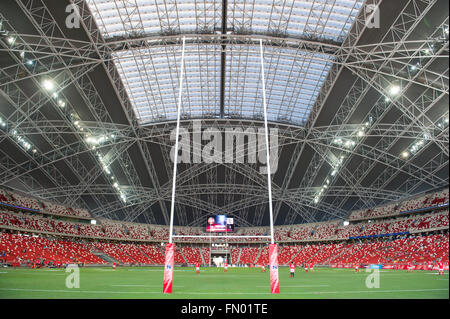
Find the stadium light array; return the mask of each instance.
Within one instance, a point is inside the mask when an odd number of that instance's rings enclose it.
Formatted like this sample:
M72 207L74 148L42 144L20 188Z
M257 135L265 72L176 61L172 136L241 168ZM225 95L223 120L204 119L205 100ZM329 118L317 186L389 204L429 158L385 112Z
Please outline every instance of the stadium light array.
M44 90L48 92L53 99L56 105L61 108L65 108L67 104L63 98L60 98L58 93L59 89L53 79L47 77L42 80L41 85ZM17 130L11 131L12 136L22 148L33 153L33 154L37 153L37 149L32 147L34 146L23 137L18 134ZM6 43L11 46L15 45L17 37L8 33L4 28L3 21L0 19L0 35L4 36ZM94 144L90 149L94 151L96 150L95 145L100 144L110 139L115 139L114 135L108 136L101 136L97 138L92 138L88 144ZM28 57L25 51L21 51L19 55L25 65L31 67L35 65L36 61ZM113 182L116 179L109 168L108 165L104 164L103 158L99 152L96 153L102 164L103 169ZM70 113L70 117L72 118L74 124L79 131L83 132L84 128L80 126L79 118L74 113ZM126 196L120 189L120 187L116 181L115 183L117 189L118 189L120 198L125 204L127 200ZM0 118L0 127L4 128L7 126L5 121Z
M343 163L345 156L341 155L335 163L332 168L319 191L316 195L313 200L314 203L317 204L322 196L328 188L331 182L331 180L335 178L339 171L339 168ZM345 148L351 150L356 147L357 143L354 139L344 139L339 137L332 139L331 143ZM370 128L372 121L373 123L373 118L369 116L369 120L363 123L360 127L356 129L352 135L356 135L356 138L363 138L366 134L367 130Z
M24 150L29 151L31 150L34 153L38 152L37 151L29 141L18 133L18 131L14 129L14 130L9 131L9 132L12 136L12 137L16 142L17 144L21 146ZM6 128L7 124L5 120L0 117L0 127L2 128ZM4 131L8 134L8 129Z
M20 146L27 151L29 151L31 150L33 145L26 139L22 136L20 136L16 130L13 130L12 133L13 137ZM36 153L34 148L31 152Z
M341 155L338 160L334 163L332 170L328 175L319 191L314 198L313 201L316 205L320 200L320 199L328 188L331 183L331 182L335 177L337 173L345 158L345 156Z
M115 138L115 135L109 135L111 136L105 135L101 135L97 137L90 136L86 138L86 142L89 144L94 145L99 145L110 140Z
M413 144L406 150L401 153L401 157L405 159L409 158L410 156L415 154L416 153L425 146L425 140L423 140L421 139Z
M96 154L101 165L104 171L110 178L113 183L113 187L118 191L120 199L121 199L123 203L127 203L127 199L125 193L121 189L120 185L110 169L107 163L107 162L100 152L97 151ZM92 147L95 148L95 146Z

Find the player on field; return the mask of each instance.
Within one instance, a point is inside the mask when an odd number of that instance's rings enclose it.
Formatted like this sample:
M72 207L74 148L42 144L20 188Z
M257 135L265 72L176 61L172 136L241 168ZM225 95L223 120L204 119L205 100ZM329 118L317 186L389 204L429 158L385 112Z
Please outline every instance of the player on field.
M265 264L262 264L261 267L261 272L265 272Z
M196 273L199 274L200 272L200 265L197 261L196 266Z
M295 264L293 263L291 263L290 268L290 278L294 278L295 276Z
M412 262L408 262L407 265L407 272L412 272L413 268L412 264L410 263Z
M360 265L357 263L355 263L354 266L355 272L359 272Z
M440 261L436 264L438 264L439 274L439 276L444 274L444 263L441 261Z
M115 263L114 261L112 266L114 271L116 268L116 262Z
M224 264L224 272L227 273L228 268L228 264L226 261Z
M305 272L308 273L308 263L305 262L304 265Z
M314 264L312 263L310 263L309 268L310 266L310 271L313 272L314 272Z

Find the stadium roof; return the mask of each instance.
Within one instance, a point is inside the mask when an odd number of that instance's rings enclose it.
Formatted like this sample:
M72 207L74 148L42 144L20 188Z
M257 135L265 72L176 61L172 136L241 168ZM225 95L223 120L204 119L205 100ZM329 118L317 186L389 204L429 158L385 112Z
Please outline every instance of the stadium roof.
M89 209L95 216L143 222L167 224L170 204L172 166L170 133L175 124L183 38L186 42L182 108L183 126L192 129L193 119L199 119L204 127L229 128L262 128L262 94L259 42L263 43L269 125L279 130L278 170L273 176L275 224L287 224L345 218L350 210L373 206L448 185L448 1L400 0L396 1L362 0L271 1L267 0L175 1L38 0L34 1L11 0L0 3L0 184L42 198ZM237 223L244 226L268 224L267 183L257 164L202 163L193 165L180 164L177 188L176 225L202 225L209 214L226 213L236 217ZM77 5L81 24L69 26L67 22L74 22L69 5ZM374 12L372 5L380 5Z

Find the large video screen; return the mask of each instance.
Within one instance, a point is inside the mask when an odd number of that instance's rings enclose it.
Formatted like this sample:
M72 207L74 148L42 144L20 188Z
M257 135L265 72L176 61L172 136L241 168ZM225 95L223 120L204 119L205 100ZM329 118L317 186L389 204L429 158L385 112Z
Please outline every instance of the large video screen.
M206 231L209 232L234 232L234 222L233 218L229 218L225 215L215 215L217 216L210 217L208 218L207 223L207 227Z

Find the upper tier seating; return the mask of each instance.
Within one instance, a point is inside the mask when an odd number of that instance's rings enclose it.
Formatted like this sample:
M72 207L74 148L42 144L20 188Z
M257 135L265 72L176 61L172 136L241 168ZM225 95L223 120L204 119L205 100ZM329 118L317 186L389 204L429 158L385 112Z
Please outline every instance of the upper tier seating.
M449 203L449 191L450 190L446 189L441 191L433 193L423 195L406 200L402 202L386 205L381 206L366 210L360 210L352 212L348 220L362 219L377 218L385 216L399 215L402 212L415 210L421 208L431 207L440 204Z

